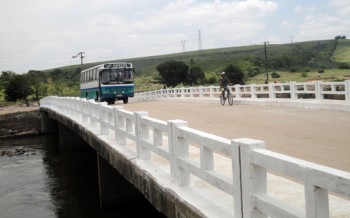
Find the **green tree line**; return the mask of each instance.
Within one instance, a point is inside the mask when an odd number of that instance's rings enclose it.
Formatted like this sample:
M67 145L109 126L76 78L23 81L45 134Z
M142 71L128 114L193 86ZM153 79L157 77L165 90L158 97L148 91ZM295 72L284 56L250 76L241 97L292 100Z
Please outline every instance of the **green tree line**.
M206 79L204 71L196 64L194 60L190 60L190 66L187 65L182 61L169 60L171 61L166 61L158 65L156 68L159 73L159 77L157 77L156 81L161 84L164 84L165 87L175 87L180 84L188 86L192 86L199 85L215 83L218 81L216 80L208 80ZM245 84L245 77L243 72L240 67L232 64L230 64L223 68L223 70L231 81L235 84Z

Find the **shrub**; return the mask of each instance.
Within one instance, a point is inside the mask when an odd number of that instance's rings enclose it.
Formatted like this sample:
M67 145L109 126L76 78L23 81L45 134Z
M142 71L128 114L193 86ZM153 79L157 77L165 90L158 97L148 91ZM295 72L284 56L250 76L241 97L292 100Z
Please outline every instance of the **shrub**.
M350 69L350 64L346 63L340 63L338 67L340 69Z
M280 78L280 74L279 74L276 72L272 72L271 74L272 78Z
M214 84L218 83L218 81L216 77L214 76L212 76L207 79L207 84Z
M318 69L318 73L324 73L324 69L323 68L319 68L321 69Z
M259 74L259 72L255 70L251 71L250 70L247 74L248 77L253 77Z
M290 67L290 72L293 73L298 71L298 68L294 67L292 67L291 69Z
M302 72L301 75L304 79L305 78L308 76L307 72Z

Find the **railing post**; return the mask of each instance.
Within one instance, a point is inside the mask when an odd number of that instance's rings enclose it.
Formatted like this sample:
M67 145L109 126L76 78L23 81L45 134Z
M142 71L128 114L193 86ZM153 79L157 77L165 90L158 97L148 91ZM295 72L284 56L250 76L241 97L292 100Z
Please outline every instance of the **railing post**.
M350 101L350 80L346 80L345 83L345 99L346 101Z
M329 216L329 206L328 195L328 191L322 188L317 187L312 184L310 184L307 182L305 182L305 195L306 213L306 217L311 218L317 218L321 217L324 218L328 218Z
M197 87L199 90L199 97L203 97L204 95L204 90L203 86Z
M234 85L236 93L236 98L241 98L240 88L240 84L236 84Z
M149 132L148 127L142 124L141 119L148 116L148 112L140 111L139 112L135 112L136 119L136 123L135 129L137 141L136 140L137 156L138 158L146 160L151 158L151 152L143 146L143 140L148 139L149 139Z
M177 136L178 128L181 127L187 126L187 122L186 121L178 120L172 120L168 121L168 139L170 158L170 163L171 181L177 185L181 186L185 186L190 184L190 173L179 167L177 163L179 157L180 158L185 158L189 156L188 146L189 148L189 146L187 142L183 137L179 137Z
M257 98L256 91L256 84L252 84L250 85L251 89L251 98L256 99Z
M234 140L239 145L241 165L241 181L243 217L256 218L266 218L267 216L255 208L254 194L259 193L267 193L267 174L266 169L252 164L251 161L251 152L256 149L261 149L266 147L263 141L255 140L246 138Z
M118 107L114 107L114 119L115 137L117 145L125 145L126 143L126 137L123 133L122 135L120 128L121 129L125 128L125 118L124 120L122 116L118 110L124 108L120 106L116 106Z
M276 98L275 87L273 83L269 83L268 85L269 89L269 99L275 99Z
M90 105L89 103L88 105L89 111L90 125L91 127L95 127L97 125L96 114L96 107L97 103L93 100L89 100Z
M231 140L232 156L232 166L233 184L235 188L233 189L234 207L234 212L235 218L243 218L242 191L242 182L241 169L240 148L240 144L241 140L239 139L234 139L236 140Z
M209 88L209 95L211 98L214 97L214 89L211 85Z
M297 87L296 89L296 82L292 82L288 83L290 84L290 95L291 99L298 99L298 97L296 91Z
M89 110L87 105L88 103L87 104L87 99L85 98L83 98L81 102L82 120L83 123L88 123L89 115L88 117Z
M104 122L108 122L108 115L104 109L103 111L103 107L107 107L107 102L100 102L98 105L99 119L100 127L100 131L101 135L107 135L109 134L109 130L107 126L106 126Z
M316 81L315 84L315 98L316 100L320 100L324 99L322 92L322 85L320 81Z

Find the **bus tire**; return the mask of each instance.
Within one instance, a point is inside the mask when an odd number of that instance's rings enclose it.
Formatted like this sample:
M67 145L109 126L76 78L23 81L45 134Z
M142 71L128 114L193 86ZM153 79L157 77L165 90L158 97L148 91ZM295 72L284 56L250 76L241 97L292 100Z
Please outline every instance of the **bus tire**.
M123 103L126 104L128 103L128 97L124 97L123 99Z
M115 100L113 98L112 100L108 100L107 102L109 105L114 104L115 104Z

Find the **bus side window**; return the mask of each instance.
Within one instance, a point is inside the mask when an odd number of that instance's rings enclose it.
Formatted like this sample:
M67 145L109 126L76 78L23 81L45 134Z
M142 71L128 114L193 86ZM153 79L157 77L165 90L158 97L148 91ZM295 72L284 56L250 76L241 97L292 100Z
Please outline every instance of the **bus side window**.
M109 81L109 71L102 71L101 76L102 77L101 80L102 83L108 83Z

